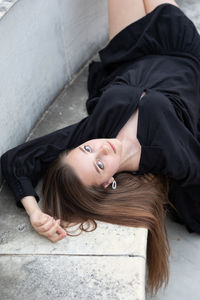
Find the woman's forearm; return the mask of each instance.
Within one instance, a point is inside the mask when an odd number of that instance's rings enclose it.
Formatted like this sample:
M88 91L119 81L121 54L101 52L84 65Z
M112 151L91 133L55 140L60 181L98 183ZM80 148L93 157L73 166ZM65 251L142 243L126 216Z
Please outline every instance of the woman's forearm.
M21 201L26 211L29 216L34 212L37 210L41 211L40 207L38 205L36 200L34 196L27 196L23 198L22 197Z

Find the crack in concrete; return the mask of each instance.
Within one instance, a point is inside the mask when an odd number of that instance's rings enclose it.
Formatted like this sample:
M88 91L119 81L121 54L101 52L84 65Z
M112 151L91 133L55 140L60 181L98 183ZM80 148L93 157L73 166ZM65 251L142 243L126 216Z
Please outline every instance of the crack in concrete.
M2 256L19 256L17 257L24 256L70 256L79 257L77 256L83 257L81 256L90 257L128 257L132 258L139 257L145 259L146 259L145 257L141 255L123 254L44 254L46 253L38 254L31 253L19 254L6 254L2 253L4 254L0 254L0 258Z

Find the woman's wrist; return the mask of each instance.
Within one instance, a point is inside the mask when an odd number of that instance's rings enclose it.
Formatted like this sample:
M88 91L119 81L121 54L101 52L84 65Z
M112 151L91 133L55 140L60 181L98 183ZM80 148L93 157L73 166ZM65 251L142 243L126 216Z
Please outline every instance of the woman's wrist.
M31 216L32 213L38 210L39 211L41 211L40 207L38 205L36 200L34 196L27 196L21 199L22 204L24 207L28 215Z

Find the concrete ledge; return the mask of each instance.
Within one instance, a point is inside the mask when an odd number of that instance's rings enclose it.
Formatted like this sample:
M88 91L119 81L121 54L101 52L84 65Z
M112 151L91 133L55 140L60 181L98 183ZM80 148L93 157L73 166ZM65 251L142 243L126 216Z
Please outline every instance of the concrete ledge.
M8 256L0 257L0 263L1 271L4 275L0 282L1 296L1 300L27 300L44 299L53 300L57 299L62 300L73 300L77 299L84 300L112 300L116 299L125 300L144 299L144 278L141 272L137 272L144 264L145 260L142 258L116 257L79 256L75 257L61 256Z

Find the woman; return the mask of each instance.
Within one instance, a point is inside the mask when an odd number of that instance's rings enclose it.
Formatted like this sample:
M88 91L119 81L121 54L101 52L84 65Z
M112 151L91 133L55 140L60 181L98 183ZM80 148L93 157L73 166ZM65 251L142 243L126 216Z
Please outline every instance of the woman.
M90 228L84 228L84 222L93 224L95 230L97 220L129 226L144 227L149 230L147 259L148 265L148 285L151 290L156 292L163 283L168 281L168 263L169 247L165 224L165 204L173 206L176 210L178 221L184 223L190 232L200 232L200 207L199 203L200 179L199 109L200 105L200 37L193 23L184 14L174 1L144 0L130 1L108 0L110 41L106 47L99 52L101 61L91 63L89 67L87 111L89 115L80 122L18 146L6 152L2 157L3 174L15 195L18 206L24 207L29 215L31 223L37 232L55 242L65 237L67 232L62 228L75 223L81 223L80 229L86 231ZM40 210L37 204L39 198L34 189L39 179L45 173L43 192L44 212Z

